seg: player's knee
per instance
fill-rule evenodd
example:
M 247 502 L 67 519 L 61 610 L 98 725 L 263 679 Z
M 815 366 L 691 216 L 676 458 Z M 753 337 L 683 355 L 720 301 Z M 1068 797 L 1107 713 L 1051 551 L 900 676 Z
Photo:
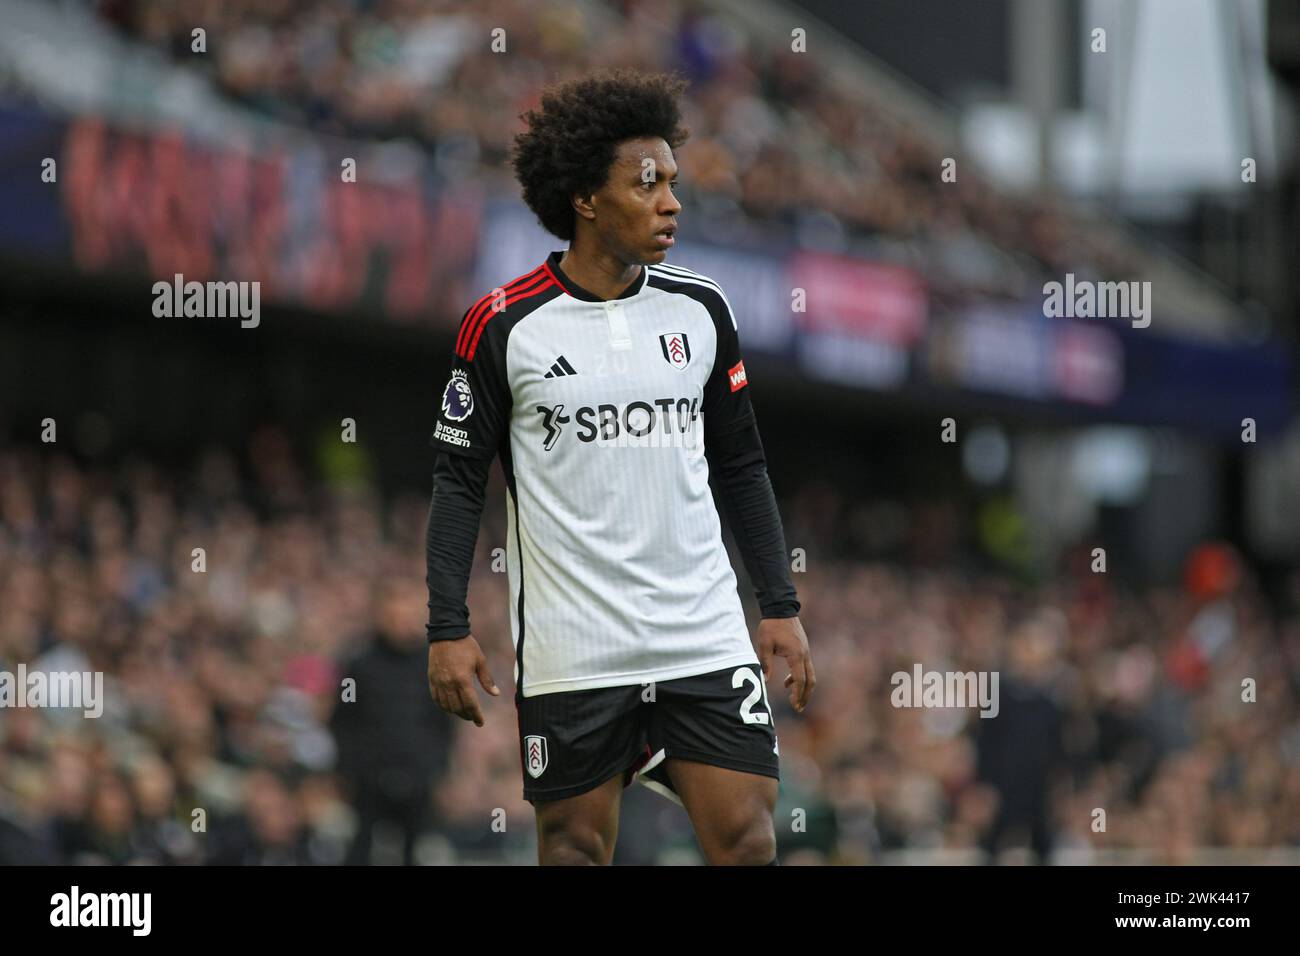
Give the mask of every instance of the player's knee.
M 776 855 L 777 849 L 773 823 L 770 815 L 764 811 L 738 818 L 718 834 L 719 838 L 716 859 L 711 861 L 719 865 L 747 866 L 752 865 L 767 865 Z
M 585 826 L 575 826 L 567 822 L 542 827 L 539 833 L 539 849 L 540 863 L 544 865 L 607 865 L 612 855 L 612 847 L 605 835 L 598 830 Z

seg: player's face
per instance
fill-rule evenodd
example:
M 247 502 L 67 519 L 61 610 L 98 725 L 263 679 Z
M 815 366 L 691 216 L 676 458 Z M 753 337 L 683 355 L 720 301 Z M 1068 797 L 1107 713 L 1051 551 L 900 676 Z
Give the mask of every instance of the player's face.
M 626 141 L 620 145 L 607 182 L 593 195 L 594 221 L 604 245 L 619 259 L 629 264 L 646 265 L 663 262 L 673 244 L 678 214 L 682 207 L 673 194 L 678 169 L 669 146 L 662 138 L 652 137 Z

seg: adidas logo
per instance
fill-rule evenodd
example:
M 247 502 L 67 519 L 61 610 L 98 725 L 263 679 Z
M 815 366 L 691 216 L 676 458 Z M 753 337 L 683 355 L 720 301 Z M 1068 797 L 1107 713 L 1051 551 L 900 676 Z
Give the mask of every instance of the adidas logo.
M 566 358 L 562 354 L 551 367 L 549 371 L 544 376 L 544 378 L 553 378 L 577 374 Z

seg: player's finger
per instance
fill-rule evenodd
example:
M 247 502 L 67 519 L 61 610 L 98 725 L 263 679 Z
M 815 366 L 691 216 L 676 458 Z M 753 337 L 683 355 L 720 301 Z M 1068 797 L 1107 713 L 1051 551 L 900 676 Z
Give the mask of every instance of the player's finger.
M 462 707 L 460 714 L 464 719 L 472 721 L 479 727 L 483 726 L 484 720 L 477 696 L 469 680 L 457 685 L 457 692 Z
M 431 685 L 434 697 L 440 709 L 448 713 L 454 713 L 454 708 L 448 695 L 444 687 L 441 684 L 435 683 Z
M 450 680 L 440 685 L 440 691 L 445 702 L 445 709 L 449 714 L 460 717 L 462 714 L 463 706 L 457 688 L 457 684 L 454 680 Z
M 805 668 L 806 682 L 803 698 L 803 703 L 805 707 L 810 699 L 816 683 L 815 671 L 812 661 L 810 653 L 805 653 L 803 660 Z
M 446 710 L 450 715 L 459 716 L 462 706 L 455 689 L 454 684 L 443 684 L 441 689 L 446 705 Z
M 801 710 L 806 707 L 812 692 L 814 680 L 811 674 L 808 670 L 806 660 L 804 663 L 804 678 L 802 686 L 800 690 L 799 709 Z
M 499 696 L 500 691 L 491 675 L 486 658 L 480 655 L 476 668 L 476 675 L 480 683 L 486 691 L 494 696 Z
M 791 692 L 791 705 L 797 711 L 803 711 L 803 700 L 805 696 L 806 678 L 806 673 L 802 656 L 791 658 L 790 663 L 793 681 L 793 686 Z

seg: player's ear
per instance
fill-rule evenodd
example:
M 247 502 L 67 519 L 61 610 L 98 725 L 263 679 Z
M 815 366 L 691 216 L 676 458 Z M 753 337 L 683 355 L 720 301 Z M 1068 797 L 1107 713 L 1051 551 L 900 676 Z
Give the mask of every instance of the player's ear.
M 586 219 L 591 220 L 595 218 L 594 203 L 594 197 L 591 193 L 585 196 L 575 192 L 571 198 L 571 203 L 576 213 Z

